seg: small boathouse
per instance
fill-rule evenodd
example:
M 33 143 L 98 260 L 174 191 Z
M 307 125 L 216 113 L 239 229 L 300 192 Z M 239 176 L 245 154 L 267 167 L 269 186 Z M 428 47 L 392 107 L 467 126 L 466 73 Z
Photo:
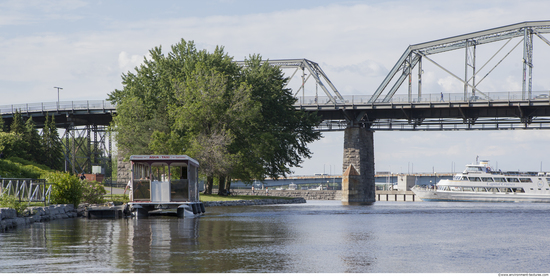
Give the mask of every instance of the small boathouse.
M 131 189 L 129 205 L 137 217 L 147 216 L 151 213 L 156 212 L 176 212 L 179 217 L 194 216 L 205 212 L 204 206 L 199 199 L 198 174 L 199 163 L 195 160 L 185 155 L 134 155 L 130 157 L 131 167 L 131 172 L 130 187 Z

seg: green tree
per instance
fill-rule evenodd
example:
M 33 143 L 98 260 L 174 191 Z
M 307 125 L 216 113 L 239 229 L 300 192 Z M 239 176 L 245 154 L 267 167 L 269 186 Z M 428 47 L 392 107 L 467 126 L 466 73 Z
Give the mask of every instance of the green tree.
M 18 134 L 22 134 L 25 132 L 25 128 L 22 116 L 19 110 L 16 110 L 14 114 L 13 113 L 13 118 L 12 122 L 10 126 L 10 132 Z
M 316 116 L 295 109 L 292 105 L 296 100 L 285 86 L 287 82 L 279 68 L 263 63 L 259 55 L 251 56 L 245 68 L 240 67 L 224 52 L 223 47 L 218 47 L 211 53 L 196 50 L 194 43 L 182 41 L 171 47 L 172 51 L 165 56 L 159 46 L 150 51 L 151 59 L 145 59 L 143 64 L 133 73 L 122 74 L 124 90 L 114 90 L 108 99 L 117 105 L 117 115 L 114 120 L 118 149 L 127 157 L 133 154 L 188 154 L 201 162 L 200 170 L 207 178 L 207 189 L 211 187 L 215 176 L 220 181 L 220 189 L 228 189 L 231 177 L 247 181 L 269 177 L 276 177 L 290 173 L 290 167 L 298 165 L 311 154 L 306 145 L 320 137 L 320 133 L 313 129 L 320 122 Z
M 59 137 L 57 128 L 55 124 L 55 120 L 53 114 L 52 116 L 46 115 L 46 119 L 44 127 L 42 133 L 42 144 L 43 158 L 42 163 L 53 169 L 58 170 L 63 170 L 64 161 L 63 152 L 63 146 Z
M 5 121 L 1 115 L 0 118 L 0 132 L 6 132 L 7 126 L 5 125 Z
M 44 159 L 42 158 L 44 153 L 40 135 L 39 134 L 35 124 L 31 117 L 25 122 L 25 131 L 23 135 L 23 138 L 27 145 L 26 153 L 27 153 L 31 161 L 39 163 L 43 163 Z
M 263 63 L 260 55 L 252 55 L 245 61 L 246 65 L 243 69 L 243 77 L 246 83 L 251 86 L 252 99 L 259 103 L 261 107 L 261 116 L 254 117 L 254 123 L 250 124 L 251 128 L 247 129 L 245 134 L 241 134 L 242 139 L 237 147 L 244 152 L 245 159 L 237 177 L 244 180 L 257 179 L 263 179 L 267 177 L 275 178 L 286 175 L 291 173 L 290 168 L 300 166 L 304 158 L 311 158 L 311 152 L 306 145 L 321 138 L 321 133 L 313 128 L 320 123 L 320 118 L 315 114 L 296 109 L 293 105 L 296 101 L 290 89 L 285 88 L 288 81 L 284 76 L 280 68 L 271 66 L 267 63 Z
M 0 149 L 4 154 L 6 158 L 13 157 L 19 157 L 27 160 L 27 152 L 26 154 L 27 145 L 23 139 L 23 135 L 11 132 L 10 133 L 0 132 Z
M 224 184 L 224 180 L 230 176 L 236 166 L 242 159 L 240 151 L 230 151 L 233 144 L 240 139 L 235 133 L 246 133 L 244 130 L 249 128 L 255 116 L 259 116 L 259 106 L 250 99 L 250 87 L 245 83 L 231 84 L 228 77 L 202 65 L 198 65 L 192 77 L 187 80 L 184 89 L 176 90 L 176 104 L 169 107 L 170 114 L 174 120 L 173 129 L 185 135 L 184 140 L 186 144 L 187 153 L 201 161 L 201 171 L 208 176 L 217 176 L 220 184 Z M 207 182 L 207 192 L 211 191 L 211 183 Z M 223 193 L 224 185 L 219 185 L 220 193 Z

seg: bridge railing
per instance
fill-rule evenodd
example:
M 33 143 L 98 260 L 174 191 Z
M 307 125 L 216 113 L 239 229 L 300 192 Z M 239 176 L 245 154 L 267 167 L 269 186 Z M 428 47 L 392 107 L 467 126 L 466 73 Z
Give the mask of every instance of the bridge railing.
M 446 102 L 479 102 L 498 101 L 515 100 L 513 101 L 525 100 L 523 92 L 490 92 L 486 93 L 478 93 L 474 96 L 469 93 L 465 99 L 464 93 L 441 93 L 423 94 L 419 99 L 417 95 L 413 95 L 409 100 L 409 95 L 397 94 L 393 96 L 389 103 L 423 103 Z M 110 101 L 104 100 L 82 100 L 77 101 L 43 102 L 6 105 L 0 105 L 0 114 L 13 114 L 16 110 L 22 113 L 33 112 L 48 112 L 72 110 L 72 111 L 91 110 L 109 110 L 116 109 L 116 105 L 113 105 Z M 332 105 L 330 98 L 326 96 L 307 96 L 298 98 L 295 105 L 300 106 Z M 337 104 L 367 104 L 372 95 L 343 95 L 344 101 Z M 542 100 L 546 99 L 550 101 L 550 91 L 533 91 L 529 100 Z M 374 103 L 383 103 L 382 97 Z
M 539 100 L 549 100 L 550 91 L 533 91 L 529 99 L 524 99 L 524 95 L 521 91 L 517 92 L 495 92 L 477 93 L 475 95 L 468 94 L 465 98 L 464 93 L 441 93 L 423 94 L 420 98 L 416 95 L 409 96 L 401 94 L 397 94 L 393 96 L 389 103 L 424 103 L 447 102 L 481 102 L 500 101 Z M 299 97 L 295 104 L 297 106 L 331 105 L 333 104 L 327 96 L 307 96 L 305 97 Z M 371 97 L 371 95 L 343 95 L 344 101 L 337 104 L 367 104 Z M 382 97 L 374 103 L 380 103 L 384 102 Z
M 117 107 L 107 100 L 83 100 L 81 101 L 71 101 L 49 102 L 30 103 L 22 104 L 4 105 L 0 105 L 0 114 L 12 114 L 16 111 L 20 111 L 21 113 L 34 112 L 51 112 L 63 110 L 90 110 L 109 109 L 113 109 Z

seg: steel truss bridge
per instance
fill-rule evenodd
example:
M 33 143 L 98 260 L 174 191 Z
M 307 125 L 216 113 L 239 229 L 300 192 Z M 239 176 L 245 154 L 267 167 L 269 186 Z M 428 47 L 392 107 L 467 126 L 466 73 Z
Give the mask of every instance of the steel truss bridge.
M 110 173 L 112 169 L 112 139 L 109 126 L 113 116 L 116 112 L 116 107 L 107 101 L 101 100 L 95 101 L 69 101 L 21 104 L 17 105 L 6 105 L 0 106 L 0 113 L 3 117 L 6 124 L 11 124 L 15 111 L 19 111 L 25 120 L 31 117 L 38 128 L 43 128 L 47 116 L 54 116 L 55 121 L 57 128 L 65 130 L 60 135 L 63 146 L 63 153 L 65 160 L 65 170 L 77 173 L 85 172 L 91 174 L 93 166 L 101 166 L 106 173 Z
M 342 96 L 316 62 L 305 59 L 299 60 L 268 60 L 269 64 L 283 68 L 296 68 L 290 79 L 301 69 L 302 82 L 295 95 L 299 98 L 296 106 L 304 110 L 320 114 L 323 120 L 320 129 L 324 131 L 340 131 L 349 126 L 361 126 L 375 130 L 497 130 L 522 129 L 550 129 L 550 90 L 540 91 L 532 91 L 533 63 L 533 41 L 537 38 L 550 48 L 550 41 L 542 35 L 550 32 L 550 21 L 534 21 L 515 24 L 447 38 L 408 46 L 405 51 L 373 94 L 357 96 Z M 523 64 L 522 81 L 522 91 L 490 92 L 480 90 L 479 86 L 501 63 L 505 59 L 514 57 L 509 55 L 520 45 L 524 46 L 521 57 L 516 57 Z M 428 94 L 422 93 L 423 67 L 423 60 L 427 61 L 462 84 L 464 88 L 462 92 Z M 435 62 L 434 55 L 451 51 L 457 51 L 464 54 L 463 77 Z M 482 65 L 478 65 L 477 46 L 496 42 L 503 44 Z M 311 76 L 326 95 L 304 96 L 304 86 Z M 396 94 L 406 79 L 408 81 L 406 94 Z M 415 67 L 418 71 L 416 78 L 418 82 L 414 93 L 412 78 Z M 500 61 L 494 58 L 501 56 Z
M 354 96 L 343 96 L 317 63 L 306 59 L 274 60 L 264 61 L 271 65 L 293 70 L 290 80 L 301 70 L 301 87 L 292 89 L 297 97 L 296 108 L 320 115 L 322 120 L 319 131 L 341 131 L 350 126 L 360 126 L 374 130 L 400 131 L 483 130 L 550 129 L 550 90 L 532 91 L 533 53 L 533 41 L 538 38 L 550 48 L 550 42 L 542 35 L 550 32 L 550 21 L 534 21 L 515 24 L 409 46 L 374 93 Z M 93 165 L 101 165 L 107 170 L 111 168 L 112 143 L 109 125 L 117 108 L 106 101 L 64 101 L 56 102 L 0 106 L 0 111 L 6 123 L 10 125 L 14 111 L 19 110 L 25 118 L 32 117 L 38 128 L 43 127 L 46 115 L 54 116 L 58 128 L 64 129 L 63 140 L 66 169 L 75 172 L 90 172 Z M 479 84 L 520 45 L 524 46 L 522 57 L 515 57 L 523 63 L 522 90 L 501 92 L 481 91 Z M 422 92 L 422 61 L 428 61 L 463 84 L 463 91 L 450 93 L 428 94 Z M 464 66 L 463 77 L 442 66 L 433 59 L 433 55 L 449 51 L 458 51 L 464 53 Z M 481 67 L 477 65 L 477 46 L 495 42 L 505 42 Z M 304 87 L 308 80 L 313 80 L 325 95 L 306 96 Z M 416 67 L 418 84 L 414 93 L 412 83 L 413 71 Z M 398 90 L 408 78 L 407 94 L 397 94 Z M 503 56 L 500 61 L 494 60 L 499 54 Z

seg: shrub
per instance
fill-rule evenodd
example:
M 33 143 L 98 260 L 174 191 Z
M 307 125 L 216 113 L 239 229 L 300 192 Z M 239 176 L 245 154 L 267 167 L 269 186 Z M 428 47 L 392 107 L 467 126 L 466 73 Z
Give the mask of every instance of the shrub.
M 117 202 L 121 202 L 125 203 L 129 202 L 129 195 L 123 194 L 114 194 L 112 195 L 109 196 L 111 197 L 107 198 L 111 200 L 109 201 Z
M 15 210 L 16 210 L 18 216 L 22 216 L 24 211 L 28 206 L 27 203 L 23 202 L 19 202 L 19 199 L 14 196 L 9 195 L 5 194 L 1 194 L 3 195 L 0 195 L 0 207 L 11 208 Z
M 105 202 L 104 198 L 103 197 L 106 193 L 104 186 L 99 183 L 95 181 L 89 181 L 83 180 L 82 183 L 83 193 L 81 201 L 86 203 L 93 204 L 100 204 Z
M 81 200 L 83 196 L 83 188 L 82 183 L 78 176 L 63 172 L 52 172 L 45 175 L 47 182 L 52 184 L 52 190 L 50 199 L 52 204 L 73 204 L 76 209 Z

